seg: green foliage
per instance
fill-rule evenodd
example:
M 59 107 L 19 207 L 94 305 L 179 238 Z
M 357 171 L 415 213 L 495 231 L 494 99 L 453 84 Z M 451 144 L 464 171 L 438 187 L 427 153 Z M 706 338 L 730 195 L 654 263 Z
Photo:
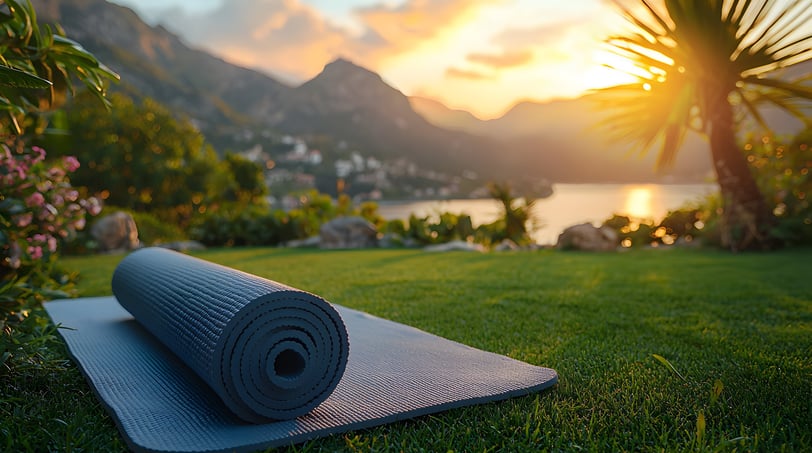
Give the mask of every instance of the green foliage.
M 776 140 L 766 136 L 760 138 L 752 137 L 748 138 L 743 149 L 760 189 L 764 194 L 769 206 L 778 222 L 770 232 L 771 236 L 784 246 L 795 246 L 812 244 L 812 207 L 808 198 L 812 192 L 812 150 L 809 145 L 812 141 L 812 130 L 806 130 L 793 139 Z M 698 235 L 706 245 L 721 245 L 721 227 L 723 208 L 723 202 L 718 194 L 707 197 L 703 202 L 697 216 L 704 227 Z
M 707 237 L 707 231 L 702 220 L 705 216 L 700 208 L 687 207 L 671 211 L 658 223 L 651 221 L 633 219 L 627 216 L 615 215 L 603 222 L 602 226 L 610 228 L 617 232 L 622 246 L 629 247 L 671 245 L 680 240 L 688 242 Z
M 336 204 L 328 195 L 312 190 L 299 194 L 299 207 L 287 211 L 278 209 L 273 210 L 264 205 L 254 205 L 242 203 L 231 203 L 220 206 L 215 210 L 209 210 L 198 217 L 190 230 L 191 237 L 207 245 L 233 246 L 246 245 L 275 245 L 296 239 L 302 239 L 317 235 L 322 224 L 340 215 L 361 215 L 372 223 L 384 224 L 377 211 L 377 204 L 372 202 L 362 203 L 360 207 L 353 207 L 348 197 L 340 198 Z
M 73 92 L 73 78 L 80 80 L 92 94 L 104 103 L 105 85 L 106 80 L 118 80 L 118 76 L 106 67 L 77 43 L 65 37 L 61 30 L 54 30 L 49 26 L 38 26 L 35 10 L 29 1 L 1 0 L 0 5 L 0 110 L 4 115 L 0 120 L 0 128 L 10 128 L 15 134 L 22 134 L 26 115 L 58 108 L 64 103 L 68 94 Z M 37 125 L 42 128 L 44 123 Z
M 264 173 L 263 169 L 260 165 L 245 158 L 237 154 L 230 153 L 226 153 L 224 160 L 224 164 L 230 174 L 230 184 L 226 191 L 225 195 L 228 199 L 245 203 L 251 203 L 262 202 L 263 197 L 268 194 L 268 190 L 264 178 Z
M 40 311 L 40 304 L 43 300 L 58 297 L 69 297 L 71 276 L 61 271 L 55 266 L 58 249 L 64 247 L 64 242 L 76 237 L 78 230 L 83 230 L 86 211 L 96 215 L 100 207 L 96 200 L 82 198 L 77 190 L 72 187 L 69 175 L 79 164 L 72 156 L 54 161 L 48 161 L 44 150 L 37 147 L 26 147 L 22 141 L 10 141 L 0 146 L 0 180 L 2 187 L 0 194 L 0 375 L 18 368 L 41 366 L 44 362 L 40 350 L 53 341 L 53 330 L 47 328 L 47 320 Z
M 810 200 L 812 193 L 812 129 L 807 129 L 792 140 L 778 141 L 765 137 L 758 139 L 750 138 L 744 148 L 757 179 L 759 186 L 765 195 L 778 221 L 776 226 L 771 233 L 785 245 L 792 246 L 803 244 L 812 244 L 812 207 Z
M 85 212 L 96 214 L 101 207 L 94 198 L 84 199 L 71 184 L 68 174 L 80 167 L 74 155 L 65 155 L 57 162 L 46 162 L 44 149 L 37 147 L 27 147 L 23 142 L 3 135 L 0 156 L 0 271 L 0 374 L 25 374 L 30 367 L 40 369 L 52 363 L 44 355 L 55 338 L 39 305 L 44 299 L 69 296 L 71 276 L 55 267 L 56 253 L 60 243 L 75 236 L 85 226 Z M 35 12 L 29 1 L 0 0 L 0 127 L 0 131 L 22 134 L 25 127 L 32 124 L 41 132 L 46 122 L 36 114 L 60 107 L 73 91 L 73 79 L 81 81 L 94 96 L 105 104 L 105 81 L 119 78 L 78 44 L 66 38 L 60 30 L 38 26 Z
M 78 97 L 66 115 L 70 137 L 58 143 L 58 150 L 63 153 L 73 150 L 83 162 L 88 162 L 75 175 L 74 184 L 87 187 L 90 192 L 101 194 L 107 203 L 137 212 L 151 212 L 162 220 L 186 227 L 201 208 L 222 199 L 227 187 L 233 187 L 238 192 L 253 182 L 246 178 L 239 185 L 230 171 L 236 168 L 238 160 L 234 158 L 226 165 L 222 165 L 214 151 L 190 122 L 176 120 L 168 109 L 153 100 L 145 99 L 140 105 L 119 94 L 111 96 L 112 111 L 108 112 L 87 96 Z M 258 193 L 256 188 L 251 188 L 251 193 Z M 242 169 L 237 169 L 243 178 Z
M 275 245 L 284 240 L 291 239 L 291 229 L 285 226 L 287 218 L 263 206 L 234 204 L 228 205 L 199 217 L 189 231 L 192 238 L 210 246 Z
M 501 184 L 493 182 L 490 182 L 487 187 L 492 198 L 496 200 L 502 205 L 503 213 L 502 218 L 487 228 L 494 233 L 491 237 L 491 242 L 496 243 L 504 239 L 508 239 L 520 245 L 528 244 L 532 242 L 528 229 L 528 223 L 533 223 L 532 210 L 537 200 L 524 197 L 520 203 L 518 196 L 514 194 L 508 183 Z M 498 230 L 503 227 L 503 231 Z

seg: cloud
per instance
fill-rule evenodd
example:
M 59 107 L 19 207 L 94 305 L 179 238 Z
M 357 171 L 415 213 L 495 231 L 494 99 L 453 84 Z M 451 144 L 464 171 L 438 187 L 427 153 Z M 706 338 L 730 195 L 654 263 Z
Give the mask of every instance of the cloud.
M 392 7 L 381 4 L 373 6 L 355 9 L 355 14 L 369 30 L 377 35 L 389 46 L 393 48 L 406 47 L 435 38 L 445 30 L 451 28 L 462 21 L 481 6 L 493 1 L 481 0 L 409 0 L 400 6 Z
M 476 53 L 470 54 L 465 58 L 472 63 L 476 63 L 498 69 L 522 66 L 530 63 L 533 59 L 533 52 L 529 50 L 522 50 L 520 51 L 507 51 L 500 54 L 494 54 Z
M 314 9 L 302 4 L 297 0 L 230 0 L 211 12 L 189 13 L 176 11 L 163 17 L 167 27 L 182 35 L 185 40 L 193 45 L 202 47 L 232 62 L 254 68 L 267 70 L 290 79 L 302 79 L 313 76 L 329 61 L 340 54 L 350 57 L 363 51 L 365 46 L 364 42 L 355 42 L 348 32 L 330 24 Z
M 487 80 L 495 78 L 490 75 L 481 72 L 450 67 L 446 69 L 445 74 L 446 78 L 458 78 L 472 80 Z
M 335 25 L 323 13 L 299 0 L 229 0 L 214 10 L 201 13 L 191 13 L 176 9 L 165 11 L 162 23 L 194 46 L 199 46 L 237 64 L 267 71 L 292 81 L 303 81 L 316 75 L 325 64 L 340 56 L 376 71 L 386 59 L 405 53 L 435 38 L 476 11 L 479 7 L 494 0 L 409 0 L 396 8 L 382 4 L 354 9 L 353 16 L 359 25 L 353 30 Z
M 546 24 L 536 27 L 507 29 L 498 34 L 494 38 L 494 43 L 505 48 L 518 48 L 523 49 L 542 46 L 554 42 L 562 40 L 567 36 L 575 32 L 581 32 L 585 22 L 582 18 Z

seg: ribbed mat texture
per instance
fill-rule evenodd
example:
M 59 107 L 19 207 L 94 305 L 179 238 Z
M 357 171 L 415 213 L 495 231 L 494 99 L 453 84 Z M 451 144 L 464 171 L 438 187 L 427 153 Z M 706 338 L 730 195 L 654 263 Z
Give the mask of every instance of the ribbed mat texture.
M 552 386 L 558 379 L 555 371 L 476 349 L 406 326 L 327 302 L 317 296 L 241 272 L 165 250 L 143 249 L 125 258 L 115 272 L 113 284 L 115 296 L 52 301 L 44 305 L 54 323 L 59 324 L 70 353 L 117 424 L 128 446 L 135 451 L 176 452 L 250 451 L 292 444 L 326 435 L 360 429 L 453 408 L 526 394 Z M 304 406 L 311 409 L 295 418 L 286 417 Z
M 335 309 L 320 297 L 262 278 L 162 248 L 153 247 L 136 251 L 125 258 L 116 269 L 112 281 L 113 292 L 119 302 L 140 323 L 190 367 L 214 390 L 235 414 L 246 421 L 258 423 L 293 418 L 306 414 L 327 398 L 337 385 L 346 365 L 349 347 L 345 326 Z

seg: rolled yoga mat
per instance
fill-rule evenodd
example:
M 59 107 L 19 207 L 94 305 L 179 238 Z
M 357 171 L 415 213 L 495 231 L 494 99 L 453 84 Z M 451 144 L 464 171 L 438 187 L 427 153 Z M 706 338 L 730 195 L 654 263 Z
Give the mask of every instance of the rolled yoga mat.
M 489 402 L 539 391 L 557 383 L 556 371 L 463 345 L 411 327 L 337 305 L 327 304 L 320 298 L 271 281 L 164 250 L 145 249 L 128 256 L 114 272 L 115 296 L 58 300 L 44 305 L 66 342 L 68 350 L 106 410 L 111 414 L 130 450 L 141 452 L 252 451 L 287 445 L 327 435 L 361 429 L 464 406 Z M 314 406 L 309 412 L 295 418 L 253 423 L 258 418 L 276 414 L 268 402 L 281 400 L 284 414 L 292 402 L 309 400 L 289 392 L 300 379 L 322 389 L 311 402 L 300 407 Z M 247 345 L 246 362 L 226 353 Z M 280 329 L 256 330 L 250 320 L 260 320 Z M 305 313 L 274 309 L 289 302 Z M 247 388 L 262 382 L 271 384 L 272 391 Z M 293 325 L 292 334 L 276 335 Z M 300 388 L 309 396 L 312 389 L 306 385 Z M 279 321 L 269 314 L 281 315 L 288 321 Z M 238 333 L 239 326 L 248 326 L 247 332 Z M 334 388 L 333 372 L 340 379 Z M 323 396 L 327 397 L 319 404 L 312 404 Z
M 146 248 L 130 254 L 116 268 L 112 281 L 113 292 L 121 305 L 141 324 L 173 352 L 214 390 L 233 413 L 244 420 L 256 423 L 295 418 L 309 412 L 328 397 L 336 387 L 345 369 L 348 357 L 348 341 L 346 329 L 335 308 L 318 296 L 272 281 L 162 248 Z

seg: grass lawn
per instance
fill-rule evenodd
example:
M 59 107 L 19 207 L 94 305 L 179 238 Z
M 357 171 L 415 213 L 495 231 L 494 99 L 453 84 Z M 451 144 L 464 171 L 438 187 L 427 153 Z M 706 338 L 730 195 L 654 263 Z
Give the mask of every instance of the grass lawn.
M 476 254 L 459 252 L 438 254 L 407 250 L 328 251 L 250 248 L 208 250 L 197 256 L 311 291 L 333 302 L 416 327 L 465 344 L 558 370 L 559 385 L 539 394 L 444 413 L 323 439 L 292 447 L 290 451 L 600 451 L 663 450 L 812 451 L 812 250 L 804 249 L 765 254 L 735 254 L 703 250 L 643 250 L 603 254 L 565 253 L 552 251 Z M 48 368 L 13 372 L 0 394 L 0 450 L 108 451 L 125 449 L 116 430 L 71 362 L 57 361 Z M 110 294 L 110 276 L 120 256 L 63 258 L 63 267 L 81 271 L 79 287 L 83 296 Z M 53 346 L 55 357 L 65 359 L 64 350 Z

